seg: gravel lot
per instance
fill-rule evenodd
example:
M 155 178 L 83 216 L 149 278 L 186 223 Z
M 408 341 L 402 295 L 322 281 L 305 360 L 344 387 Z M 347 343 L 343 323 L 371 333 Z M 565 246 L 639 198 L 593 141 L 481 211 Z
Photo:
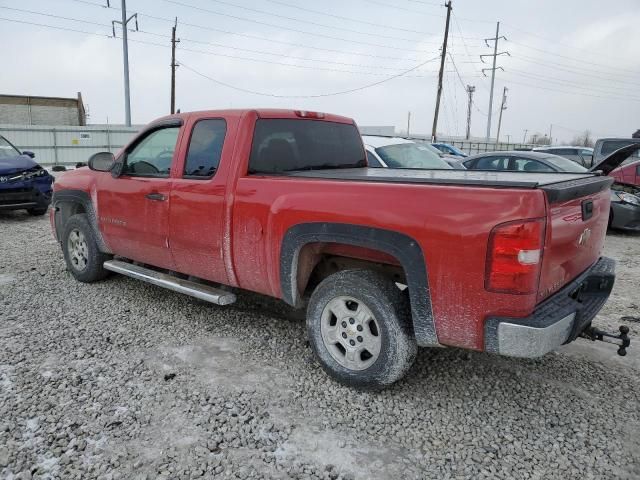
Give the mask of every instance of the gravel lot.
M 300 315 L 268 299 L 243 293 L 234 307 L 218 307 L 116 275 L 93 286 L 77 283 L 65 269 L 62 255 L 51 236 L 47 218 L 36 219 L 17 212 L 0 214 L 0 478 L 99 478 L 103 479 L 200 478 L 318 478 L 327 479 L 500 478 L 541 479 L 640 478 L 640 345 L 635 339 L 627 358 L 616 357 L 614 347 L 580 341 L 536 361 L 518 360 L 452 349 L 423 349 L 407 378 L 389 390 L 376 394 L 355 392 L 330 381 L 312 359 Z M 617 327 L 621 316 L 640 317 L 640 236 L 613 234 L 607 238 L 607 254 L 618 260 L 618 278 L 612 298 L 597 320 L 599 326 Z M 640 323 L 627 321 L 638 339 Z

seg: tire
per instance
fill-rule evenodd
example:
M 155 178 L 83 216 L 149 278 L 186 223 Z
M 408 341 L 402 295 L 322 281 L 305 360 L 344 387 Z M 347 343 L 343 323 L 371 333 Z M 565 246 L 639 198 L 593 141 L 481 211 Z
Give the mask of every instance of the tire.
M 333 378 L 343 384 L 360 389 L 377 390 L 388 386 L 402 378 L 414 362 L 417 349 L 412 327 L 408 300 L 392 281 L 381 275 L 367 270 L 344 270 L 329 276 L 320 283 L 312 294 L 307 311 L 307 326 L 309 341 L 315 355 L 323 369 Z
M 46 214 L 48 210 L 48 208 L 31 208 L 33 209 L 28 209 L 27 212 L 32 216 L 41 216 Z
M 75 214 L 66 222 L 62 238 L 62 248 L 64 256 L 68 269 L 77 281 L 88 283 L 94 282 L 105 278 L 110 273 L 103 268 L 103 263 L 111 257 L 99 251 L 94 232 L 85 214 Z

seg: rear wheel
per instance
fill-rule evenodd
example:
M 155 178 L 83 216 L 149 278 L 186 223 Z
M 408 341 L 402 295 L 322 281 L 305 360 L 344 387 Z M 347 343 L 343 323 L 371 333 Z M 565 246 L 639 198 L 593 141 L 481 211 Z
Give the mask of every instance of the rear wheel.
M 347 385 L 367 389 L 381 389 L 402 378 L 414 361 L 417 349 L 412 329 L 407 299 L 392 281 L 381 275 L 367 270 L 345 270 L 332 275 L 321 282 L 312 294 L 307 311 L 307 327 L 311 346 L 323 369 L 336 380 Z
M 62 247 L 66 263 L 69 270 L 78 281 L 90 283 L 104 278 L 110 273 L 103 268 L 103 263 L 111 257 L 101 252 L 98 247 L 94 232 L 85 214 L 78 214 L 73 216 L 67 221 L 62 238 Z

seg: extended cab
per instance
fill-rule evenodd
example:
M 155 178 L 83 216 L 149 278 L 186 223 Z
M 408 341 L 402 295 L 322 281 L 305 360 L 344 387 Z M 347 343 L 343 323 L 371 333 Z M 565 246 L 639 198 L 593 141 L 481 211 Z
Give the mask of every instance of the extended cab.
M 608 334 L 592 329 L 591 322 L 608 297 L 614 282 L 614 261 L 601 257 L 607 224 L 612 179 L 594 174 L 485 172 L 367 168 L 363 143 L 353 120 L 329 114 L 284 110 L 230 110 L 187 113 L 165 117 L 150 124 L 116 156 L 106 152 L 92 156 L 88 167 L 65 174 L 55 185 L 51 222 L 71 274 L 80 281 L 93 283 L 113 271 L 222 305 L 236 301 L 230 286 L 282 299 L 294 307 L 306 306 L 309 341 L 322 367 L 337 380 L 357 387 L 380 388 L 401 378 L 413 362 L 417 346 L 452 346 L 513 356 L 537 357 L 581 335 L 601 339 Z M 624 351 L 629 339 L 624 333 L 608 338 Z

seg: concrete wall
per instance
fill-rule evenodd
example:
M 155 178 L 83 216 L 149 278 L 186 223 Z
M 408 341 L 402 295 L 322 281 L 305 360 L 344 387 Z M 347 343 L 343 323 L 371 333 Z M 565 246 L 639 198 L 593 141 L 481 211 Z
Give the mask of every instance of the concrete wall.
M 76 126 L 85 125 L 85 113 L 80 94 L 77 99 L 5 95 L 0 95 L 0 124 L 47 125 Z

